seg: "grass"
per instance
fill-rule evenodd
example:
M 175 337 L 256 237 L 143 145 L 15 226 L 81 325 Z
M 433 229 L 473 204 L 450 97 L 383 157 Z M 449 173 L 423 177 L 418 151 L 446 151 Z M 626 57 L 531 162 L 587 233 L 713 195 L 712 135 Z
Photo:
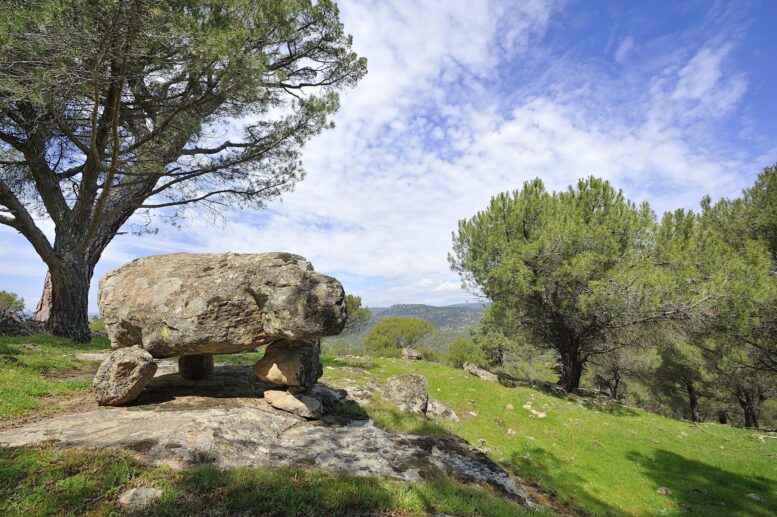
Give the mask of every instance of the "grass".
M 243 468 L 227 471 L 206 466 L 180 471 L 141 465 L 125 453 L 113 450 L 62 449 L 50 447 L 0 449 L 0 515 L 108 515 L 117 512 L 116 500 L 125 489 L 140 486 L 155 486 L 164 492 L 156 505 L 143 511 L 143 515 L 256 515 L 279 516 L 376 515 L 408 516 L 441 513 L 457 515 L 512 516 L 523 513 L 518 507 L 486 491 L 464 486 L 448 479 L 437 479 L 411 485 L 377 477 L 368 478 L 293 469 L 266 470 Z
M 98 365 L 94 362 L 79 361 L 73 356 L 74 352 L 93 352 L 106 349 L 110 346 L 107 338 L 94 338 L 91 343 L 83 345 L 73 345 L 68 339 L 47 335 L 0 337 L 0 420 L 7 420 L 23 416 L 31 410 L 42 406 L 41 397 L 66 394 L 86 389 L 91 385 L 91 376 Z
M 379 381 L 393 374 L 417 373 L 427 377 L 431 395 L 454 409 L 462 420 L 458 423 L 436 421 L 431 425 L 418 418 L 399 413 L 380 399 L 366 407 L 366 412 L 380 425 L 405 431 L 424 432 L 425 427 L 436 433 L 446 430 L 462 437 L 472 444 L 485 439 L 484 451 L 511 471 L 576 510 L 598 515 L 709 514 L 768 516 L 777 514 L 777 443 L 772 439 L 762 439 L 756 432 L 715 424 L 697 425 L 622 406 L 604 407 L 578 397 L 559 398 L 528 388 L 508 388 L 476 378 L 463 371 L 423 361 L 411 362 L 393 359 L 371 358 L 367 362 L 326 360 L 324 381 L 334 384 L 353 381 L 359 384 Z M 532 418 L 529 410 L 522 407 L 529 402 L 534 410 L 546 412 L 545 419 Z M 668 496 L 657 493 L 661 486 L 673 491 Z M 746 495 L 755 494 L 764 501 L 753 500 Z M 341 366 L 358 367 L 361 371 Z

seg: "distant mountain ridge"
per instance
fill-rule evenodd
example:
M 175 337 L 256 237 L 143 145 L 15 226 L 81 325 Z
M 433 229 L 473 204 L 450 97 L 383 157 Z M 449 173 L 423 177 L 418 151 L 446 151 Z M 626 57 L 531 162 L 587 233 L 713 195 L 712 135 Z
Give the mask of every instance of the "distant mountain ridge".
M 484 305 L 477 303 L 472 304 L 459 304 L 448 306 L 433 306 L 421 304 L 401 304 L 393 305 L 387 308 L 371 308 L 373 315 L 368 327 L 386 318 L 395 316 L 420 318 L 428 321 L 440 329 L 463 329 L 475 326 L 479 323 L 483 313 Z

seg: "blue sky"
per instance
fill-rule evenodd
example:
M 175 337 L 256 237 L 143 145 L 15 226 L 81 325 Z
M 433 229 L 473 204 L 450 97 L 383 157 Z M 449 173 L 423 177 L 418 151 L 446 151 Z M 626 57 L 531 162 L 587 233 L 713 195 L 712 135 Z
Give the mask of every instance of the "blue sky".
M 178 228 L 159 223 L 157 235 L 121 236 L 110 245 L 95 273 L 90 306 L 96 312 L 96 284 L 103 273 L 139 256 L 179 251 L 206 252 L 290 251 L 308 257 L 317 270 L 339 277 L 349 292 L 361 295 L 369 306 L 403 303 L 446 304 L 473 300 L 448 267 L 446 258 L 457 221 L 485 207 L 492 194 L 520 187 L 525 180 L 540 176 L 551 189 L 560 189 L 586 175 L 609 178 L 634 201 L 648 200 L 656 211 L 697 206 L 702 195 L 736 196 L 764 166 L 777 162 L 777 30 L 777 2 L 771 1 L 502 1 L 340 1 L 342 20 L 354 39 L 355 50 L 369 59 L 369 76 L 343 96 L 335 127 L 308 143 L 303 156 L 308 176 L 295 190 L 262 212 L 231 211 L 224 222 L 199 213 Z M 0 288 L 20 293 L 34 308 L 46 269 L 26 242 L 8 228 L 0 227 Z

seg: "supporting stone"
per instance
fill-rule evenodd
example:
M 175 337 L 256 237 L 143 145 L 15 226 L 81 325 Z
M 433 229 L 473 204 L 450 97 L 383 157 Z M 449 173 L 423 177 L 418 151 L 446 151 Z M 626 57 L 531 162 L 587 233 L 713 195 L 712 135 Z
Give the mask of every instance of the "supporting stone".
M 293 341 L 279 340 L 267 346 L 264 357 L 254 365 L 253 370 L 259 380 L 272 384 L 310 389 L 323 374 L 323 370 L 319 359 L 320 349 L 318 341 Z
M 157 369 L 157 365 L 150 354 L 141 348 L 136 346 L 114 350 L 100 366 L 95 376 L 93 384 L 94 392 L 99 405 L 121 405 L 135 400 L 140 394 L 146 385 L 152 380 Z
M 184 355 L 180 357 L 178 361 L 179 375 L 185 379 L 193 380 L 204 379 L 208 377 L 213 372 L 214 364 L 213 356 L 209 354 L 199 354 L 197 355 Z

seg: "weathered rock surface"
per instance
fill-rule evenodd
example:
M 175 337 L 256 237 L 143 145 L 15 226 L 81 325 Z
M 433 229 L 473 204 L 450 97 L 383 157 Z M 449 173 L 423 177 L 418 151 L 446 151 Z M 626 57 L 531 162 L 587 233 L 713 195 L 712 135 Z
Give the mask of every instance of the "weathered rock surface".
M 265 398 L 271 406 L 277 409 L 298 415 L 307 419 L 317 419 L 321 417 L 322 413 L 322 405 L 320 401 L 315 398 L 302 394 L 292 394 L 286 391 L 272 390 L 267 390 L 264 394 Z
M 338 334 L 344 326 L 346 315 L 343 288 L 337 280 L 314 271 L 310 263 L 301 256 L 285 253 L 241 254 L 193 254 L 180 253 L 141 258 L 107 274 L 101 279 L 98 302 L 113 348 L 141 346 L 157 358 L 185 355 L 240 352 L 280 339 L 298 341 Z
M 466 371 L 484 380 L 498 382 L 499 380 L 497 375 L 474 364 L 470 363 L 464 363 L 463 368 Z
M 409 374 L 392 376 L 387 379 L 385 391 L 388 398 L 395 402 L 402 411 L 417 414 L 425 414 L 427 410 L 428 400 L 428 387 L 426 378 L 419 375 Z
M 157 366 L 151 355 L 140 347 L 134 346 L 113 351 L 100 366 L 94 378 L 93 389 L 99 405 L 118 405 L 133 401 L 138 397 L 144 388 L 152 379 L 157 370 Z
M 319 358 L 320 348 L 318 341 L 303 341 L 293 342 L 281 340 L 268 345 L 263 358 L 254 365 L 254 372 L 259 380 L 273 384 L 289 386 L 309 388 L 315 385 L 316 381 L 324 374 Z
M 179 373 L 183 378 L 193 380 L 206 378 L 213 373 L 214 365 L 213 355 L 202 354 L 200 355 L 187 355 L 181 356 L 178 360 Z

